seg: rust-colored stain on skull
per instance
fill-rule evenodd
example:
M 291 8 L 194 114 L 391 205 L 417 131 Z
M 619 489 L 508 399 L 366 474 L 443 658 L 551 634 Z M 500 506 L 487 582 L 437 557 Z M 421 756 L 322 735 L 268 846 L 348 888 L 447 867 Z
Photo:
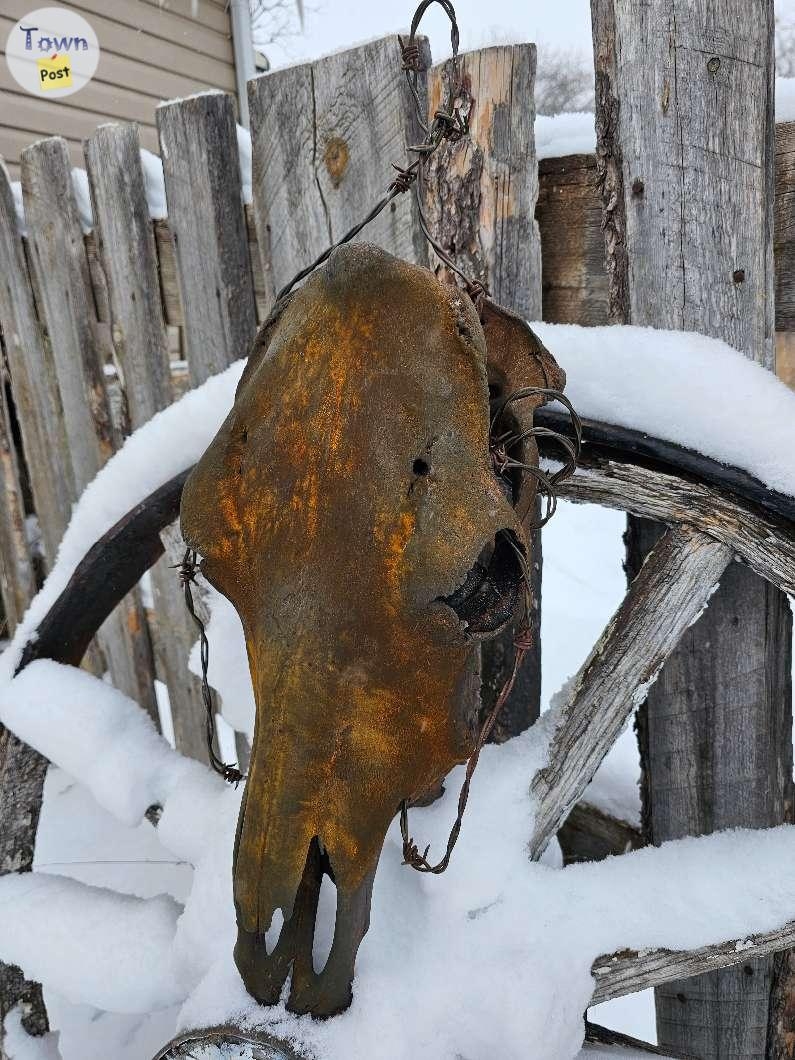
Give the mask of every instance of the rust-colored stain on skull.
M 385 833 L 402 800 L 417 799 L 469 755 L 474 741 L 472 700 L 477 693 L 477 640 L 507 622 L 520 595 L 521 572 L 512 548 L 501 545 L 507 533 L 526 552 L 521 516 L 532 508 L 533 482 L 513 498 L 491 470 L 489 388 L 561 385 L 561 372 L 524 324 L 487 303 L 482 326 L 468 295 L 370 245 L 343 246 L 284 305 L 258 336 L 227 419 L 185 486 L 181 523 L 186 541 L 202 555 L 204 575 L 233 603 L 243 622 L 257 707 L 253 754 L 239 821 L 234 863 L 234 893 L 238 923 L 237 963 L 248 991 L 264 1003 L 276 1003 L 290 974 L 289 1008 L 327 1016 L 349 1005 L 356 950 L 367 929 L 372 884 Z M 332 951 L 322 972 L 312 969 L 312 942 L 320 881 L 325 871 L 337 887 L 337 914 Z M 278 909 L 285 918 L 279 941 L 269 954 L 264 938 Z M 531 418 L 534 399 L 516 419 Z M 522 459 L 534 460 L 529 438 Z

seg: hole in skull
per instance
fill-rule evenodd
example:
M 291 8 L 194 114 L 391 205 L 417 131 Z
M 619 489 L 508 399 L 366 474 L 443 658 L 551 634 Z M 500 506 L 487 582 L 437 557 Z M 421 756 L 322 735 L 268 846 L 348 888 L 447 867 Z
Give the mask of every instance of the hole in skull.
M 438 599 L 453 610 L 471 634 L 483 634 L 496 632 L 512 618 L 518 604 L 524 583 L 524 574 L 517 550 L 522 551 L 514 532 L 506 529 L 498 532 L 494 540 L 485 547 L 459 587 L 452 594 Z
M 412 470 L 415 475 L 424 476 L 428 475 L 430 472 L 430 466 L 427 461 L 419 457 L 414 460 L 412 467 Z
M 337 891 L 334 883 L 328 874 L 323 874 L 319 895 L 313 942 L 313 969 L 316 974 L 320 974 L 325 967 L 331 950 L 334 936 L 337 908 Z
M 282 911 L 279 907 L 273 913 L 270 924 L 265 934 L 265 942 L 268 955 L 272 954 L 278 943 L 284 923 L 284 916 Z

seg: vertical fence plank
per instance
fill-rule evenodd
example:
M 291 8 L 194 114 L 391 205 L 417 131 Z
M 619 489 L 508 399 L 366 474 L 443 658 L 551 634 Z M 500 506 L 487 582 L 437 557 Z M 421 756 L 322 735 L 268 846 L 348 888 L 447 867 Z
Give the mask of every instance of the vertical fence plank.
M 221 92 L 202 94 L 158 107 L 157 114 L 170 227 L 174 240 L 183 310 L 187 356 L 191 381 L 194 386 L 245 355 L 256 331 L 256 309 L 240 183 L 240 174 L 233 97 Z
M 535 215 L 538 186 L 533 127 L 536 50 L 532 43 L 488 48 L 460 56 L 461 89 L 456 103 L 469 122 L 469 135 L 455 143 L 444 142 L 431 159 L 425 187 L 427 217 L 436 239 L 468 276 L 483 283 L 497 302 L 532 320 L 541 316 L 541 246 Z M 540 628 L 541 584 L 541 534 L 533 534 L 534 611 L 530 618 L 536 647 L 529 653 L 494 731 L 494 738 L 501 741 L 526 729 L 540 713 L 541 661 Z M 513 667 L 515 653 L 513 628 L 482 646 L 482 709 L 489 711 Z M 428 76 L 428 112 L 430 117 L 445 104 L 456 69 L 450 60 L 432 67 Z
M 581 154 L 539 160 L 539 194 L 536 215 L 540 231 L 543 267 L 543 320 L 552 323 L 573 323 L 585 326 L 606 325 L 608 294 L 604 261 L 605 249 L 602 228 L 602 213 L 594 154 Z
M 37 590 L 33 565 L 26 535 L 24 503 L 7 399 L 7 393 L 2 365 L 0 365 L 0 586 L 7 630 L 0 628 L 0 636 L 12 633 Z
M 157 112 L 166 187 L 168 219 L 176 255 L 190 382 L 194 386 L 235 360 L 246 356 L 256 332 L 257 313 L 246 218 L 242 201 L 237 139 L 232 98 L 217 92 L 161 106 Z M 190 703 L 173 712 L 176 741 L 186 753 L 206 761 L 207 751 L 202 725 L 204 710 L 196 677 L 188 674 Z M 174 599 L 170 589 L 164 591 L 164 577 L 153 579 L 156 605 L 162 621 L 178 604 L 181 608 L 179 621 L 184 621 L 184 604 Z M 167 650 L 178 657 L 166 661 L 169 669 L 184 665 L 184 648 L 172 642 Z M 197 216 L 207 220 L 197 225 Z
M 113 425 L 104 377 L 104 346 L 97 321 L 84 242 L 71 185 L 69 159 L 65 140 L 56 137 L 38 142 L 22 153 L 22 185 L 32 262 L 40 299 L 40 311 L 50 346 L 58 382 L 63 431 L 68 445 L 61 464 L 71 465 L 72 501 L 76 499 L 113 452 L 119 437 Z M 98 638 L 116 685 L 157 717 L 151 670 L 151 653 L 141 603 L 132 595 L 107 619 Z
M 699 0 L 684 5 L 675 0 L 592 0 L 596 65 L 597 129 L 612 320 L 695 331 L 721 338 L 767 367 L 773 367 L 773 4 L 728 0 L 718 5 Z M 786 598 L 736 563 L 730 567 L 705 615 L 687 634 L 650 693 L 638 721 L 642 755 L 645 824 L 655 844 L 685 834 L 701 834 L 728 827 L 764 827 L 782 822 L 792 797 L 791 617 Z M 773 974 L 773 959 L 764 958 L 746 965 L 658 988 L 656 996 L 659 1043 L 704 1057 L 765 1056 Z M 635 525 L 629 559 L 635 566 L 657 530 Z M 738 403 L 738 422 L 742 415 L 741 395 L 728 395 Z M 715 379 L 717 401 L 722 381 Z
M 348 230 L 383 196 L 394 174 L 389 162 L 406 165 L 409 146 L 423 139 L 405 78 L 397 36 L 390 36 L 320 60 L 263 75 L 249 82 L 249 102 L 252 126 L 253 198 L 258 240 L 263 259 L 268 305 L 280 288 Z M 427 250 L 418 225 L 414 197 L 405 194 L 393 202 L 359 237 L 411 262 L 427 263 Z M 419 38 L 421 68 L 431 65 L 427 39 Z M 420 78 L 421 99 L 425 94 L 424 77 Z
M 532 43 L 492 47 L 460 56 L 461 85 L 457 105 L 468 120 L 469 135 L 456 143 L 443 143 L 430 161 L 426 185 L 428 215 L 434 235 L 465 273 L 485 285 L 494 300 L 530 320 L 541 319 L 541 247 L 535 212 L 538 193 L 538 175 L 534 141 L 536 49 Z M 451 60 L 432 68 L 428 79 L 429 117 L 444 106 L 455 71 Z
M 112 339 L 123 382 L 130 430 L 136 430 L 172 401 L 167 332 L 162 306 L 155 237 L 148 210 L 140 161 L 138 132 L 134 125 L 103 125 L 84 144 L 101 259 L 107 282 Z M 152 583 L 158 621 L 152 635 L 160 671 L 168 688 L 176 746 L 185 754 L 207 762 L 200 684 L 187 668 L 187 656 L 197 636 L 185 608 L 177 573 L 164 556 L 152 571 Z
M 51 565 L 70 513 L 73 490 L 71 464 L 64 460 L 59 467 L 51 454 L 66 452 L 66 441 L 52 353 L 37 316 L 32 285 L 22 241 L 18 232 L 13 199 L 6 170 L 0 167 L 0 323 L 36 512 L 38 516 L 46 562 Z
M 795 388 L 795 122 L 778 123 L 775 128 L 776 146 L 776 170 L 774 250 L 776 281 L 775 311 L 776 315 L 776 369 L 778 376 Z

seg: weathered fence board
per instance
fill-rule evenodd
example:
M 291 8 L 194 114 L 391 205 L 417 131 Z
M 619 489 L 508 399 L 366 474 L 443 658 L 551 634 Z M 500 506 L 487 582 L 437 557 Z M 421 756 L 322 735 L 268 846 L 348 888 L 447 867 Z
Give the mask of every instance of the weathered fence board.
M 8 406 L 4 371 L 0 364 L 0 589 L 5 617 L 5 628 L 0 624 L 0 637 L 10 636 L 36 592 L 36 581 L 31 555 L 26 536 L 24 502 Z
M 483 283 L 494 300 L 532 321 L 541 317 L 541 246 L 535 215 L 539 178 L 534 143 L 536 48 L 531 43 L 493 47 L 461 55 L 459 62 L 461 90 L 455 103 L 468 121 L 469 135 L 454 143 L 444 142 L 430 160 L 426 182 L 426 212 L 435 238 L 469 277 Z M 428 76 L 428 117 L 444 106 L 457 71 L 451 60 L 433 67 Z M 512 100 L 522 100 L 521 106 L 512 106 Z
M 719 6 L 700 0 L 684 7 L 675 0 L 592 0 L 597 92 L 597 155 L 602 185 L 611 319 L 619 322 L 692 330 L 720 338 L 769 368 L 773 368 L 773 3 L 765 0 L 751 8 L 742 0 L 727 0 Z M 703 618 L 687 633 L 653 689 L 639 719 L 644 776 L 645 824 L 653 842 L 734 826 L 759 827 L 781 822 L 791 796 L 790 613 L 783 595 L 746 570 L 732 564 Z M 749 964 L 753 974 L 729 970 L 703 981 L 681 982 L 657 993 L 658 1032 L 663 1045 L 686 1047 L 705 1057 L 765 1054 L 773 961 L 768 958 Z M 634 559 L 644 554 L 658 533 L 632 524 Z
M 18 232 L 13 198 L 6 171 L 0 165 L 0 276 L 0 324 L 27 465 L 35 509 L 38 516 L 46 562 L 52 563 L 69 515 L 73 494 L 71 461 L 54 461 L 53 454 L 64 454 L 67 446 L 51 348 L 37 317 L 33 287 L 21 238 Z
M 246 354 L 256 329 L 256 312 L 241 193 L 236 128 L 232 97 L 223 93 L 207 93 L 159 106 L 157 113 L 168 208 L 168 224 L 174 240 L 184 318 L 186 352 L 191 382 L 194 386 Z
M 173 401 L 167 335 L 162 306 L 154 232 L 149 216 L 140 162 L 138 134 L 133 125 L 104 125 L 84 143 L 100 254 L 107 282 L 112 337 L 123 386 L 130 430 L 135 431 Z M 204 712 L 199 681 L 188 671 L 187 658 L 197 633 L 186 610 L 177 574 L 172 560 L 164 556 L 151 571 L 156 619 L 152 633 L 157 665 L 168 689 L 176 747 L 183 753 L 203 761 L 208 760 L 204 731 Z
M 64 140 L 56 137 L 38 142 L 22 154 L 22 185 L 31 257 L 41 299 L 40 312 L 47 334 L 58 384 L 62 430 L 68 444 L 62 459 L 71 475 L 71 501 L 75 501 L 118 445 L 119 437 L 112 420 L 104 376 L 106 349 L 100 339 L 83 237 L 72 188 L 67 147 Z M 151 651 L 140 601 L 131 595 L 101 630 L 99 640 L 116 685 L 156 717 L 156 705 L 152 680 Z M 69 519 L 69 508 L 60 513 L 59 526 L 61 534 Z M 44 457 L 53 460 L 52 451 Z
M 271 267 L 264 272 L 269 305 L 280 288 L 355 224 L 383 196 L 394 174 L 389 162 L 404 166 L 412 157 L 407 148 L 423 139 L 401 64 L 398 38 L 391 36 L 320 60 L 260 76 L 249 82 L 249 102 L 252 126 L 253 198 L 259 248 Z M 427 252 L 417 219 L 414 198 L 407 193 L 394 201 L 360 237 L 408 260 L 427 263 Z M 430 66 L 430 54 L 426 38 L 418 38 L 422 69 Z M 420 94 L 424 99 L 425 77 L 420 76 Z

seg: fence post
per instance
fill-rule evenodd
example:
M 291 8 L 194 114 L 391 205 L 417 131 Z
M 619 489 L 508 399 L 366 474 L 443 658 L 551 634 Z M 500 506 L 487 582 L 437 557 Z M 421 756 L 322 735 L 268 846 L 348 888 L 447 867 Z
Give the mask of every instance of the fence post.
M 62 451 L 71 469 L 71 501 L 75 501 L 113 452 L 118 440 L 111 417 L 104 377 L 104 352 L 97 321 L 83 236 L 72 189 L 67 146 L 63 139 L 56 137 L 40 141 L 22 153 L 22 183 L 33 270 L 36 277 L 41 317 L 48 337 L 60 395 L 59 413 L 68 447 Z M 138 600 L 131 594 L 106 622 L 98 637 L 116 685 L 157 718 L 152 676 L 151 653 L 143 612 Z M 60 513 L 60 531 L 68 523 L 70 508 Z M 44 456 L 52 460 L 52 451 Z
M 694 331 L 721 338 L 764 366 L 773 368 L 773 0 L 749 6 L 744 0 L 683 5 L 674 0 L 592 0 L 597 102 L 597 158 L 602 184 L 611 320 Z M 708 609 L 664 668 L 639 715 L 645 826 L 653 842 L 735 826 L 762 827 L 781 823 L 791 802 L 792 764 L 790 683 L 791 617 L 786 598 L 743 567 L 731 565 Z M 741 967 L 675 983 L 656 990 L 659 1044 L 707 1057 L 766 1055 L 773 961 L 765 957 Z M 629 567 L 635 567 L 658 531 L 645 525 L 630 527 Z M 720 380 L 715 380 L 716 400 L 736 400 L 740 426 L 742 396 L 720 394 Z
M 241 193 L 241 181 L 233 100 L 227 93 L 211 93 L 164 105 L 157 112 L 168 207 L 168 221 L 175 249 L 190 381 L 195 386 L 238 359 L 246 357 L 257 329 L 257 315 L 245 213 Z M 208 760 L 199 680 L 187 673 L 184 644 L 170 641 L 167 658 L 169 670 L 185 673 L 183 701 L 171 699 L 176 745 L 194 757 Z M 184 601 L 172 590 L 174 572 L 165 556 L 153 581 L 158 614 L 181 624 L 185 618 Z M 186 631 L 186 643 L 196 641 L 195 629 Z M 196 224 L 196 217 L 208 218 L 210 223 Z M 239 739 L 238 746 L 240 760 L 244 749 Z
M 256 332 L 256 312 L 241 189 L 233 97 L 220 92 L 203 94 L 159 106 L 157 114 L 168 209 L 168 221 L 174 240 L 183 310 L 186 347 L 191 384 L 195 386 L 246 354 Z
M 266 282 L 267 304 L 296 271 L 307 265 L 358 221 L 384 194 L 394 174 L 390 162 L 404 165 L 410 156 L 407 147 L 422 140 L 402 66 L 398 37 L 390 36 L 316 61 L 262 75 L 249 82 L 249 102 L 252 130 L 253 194 L 255 219 Z M 371 242 L 406 260 L 426 264 L 428 259 L 412 195 L 406 194 L 394 201 L 359 237 L 359 241 Z M 421 69 L 431 65 L 427 38 L 419 37 Z M 420 92 L 424 99 L 424 78 L 420 77 Z
M 51 565 L 68 518 L 73 494 L 71 465 L 57 466 L 51 455 L 67 450 L 52 352 L 38 318 L 23 242 L 18 230 L 12 193 L 5 168 L 0 165 L 0 273 L 5 280 L 0 286 L 0 320 L 13 395 L 18 417 L 35 510 L 38 517 L 47 566 Z
M 136 430 L 173 401 L 166 327 L 163 315 L 154 232 L 148 210 L 141 167 L 138 133 L 135 125 L 103 125 L 84 144 L 100 256 L 107 281 L 111 335 L 123 385 L 130 430 Z M 151 572 L 154 596 L 157 603 L 156 622 L 152 629 L 153 648 L 169 693 L 176 746 L 181 752 L 207 762 L 200 684 L 187 668 L 187 656 L 197 636 L 184 607 L 176 571 L 162 558 Z
M 537 51 L 532 43 L 492 47 L 459 56 L 461 87 L 457 102 L 469 125 L 469 135 L 456 143 L 443 142 L 431 160 L 425 185 L 427 214 L 434 237 L 468 276 L 483 283 L 494 300 L 530 320 L 541 318 L 541 244 L 535 216 L 538 182 L 534 135 L 534 89 Z M 530 617 L 535 647 L 528 655 L 495 729 L 492 737 L 499 742 L 526 729 L 540 714 L 541 670 L 541 646 L 540 641 L 542 544 L 540 531 L 533 534 L 533 613 Z M 513 667 L 515 652 L 513 627 L 483 645 L 481 650 L 483 711 L 489 712 Z M 446 101 L 455 69 L 450 60 L 432 67 L 428 76 L 428 112 L 431 117 Z

